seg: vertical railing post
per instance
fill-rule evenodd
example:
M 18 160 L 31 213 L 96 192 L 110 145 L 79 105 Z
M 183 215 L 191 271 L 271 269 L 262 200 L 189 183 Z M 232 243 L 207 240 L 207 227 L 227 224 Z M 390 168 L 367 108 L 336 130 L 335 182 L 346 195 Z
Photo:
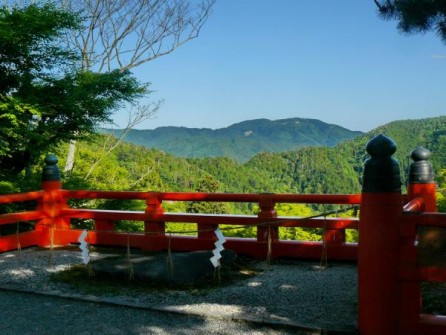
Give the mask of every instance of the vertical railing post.
M 257 242 L 266 242 L 269 238 L 273 241 L 277 241 L 279 237 L 279 230 L 277 226 L 272 226 L 268 227 L 268 222 L 273 220 L 277 218 L 277 213 L 275 209 L 275 203 L 273 200 L 272 194 L 261 194 L 259 202 L 260 211 L 258 215 L 259 221 L 261 225 L 257 227 Z
M 115 222 L 111 220 L 107 220 L 97 219 L 95 221 L 95 230 L 98 232 L 112 232 L 116 230 Z
M 423 198 L 424 205 L 422 209 L 423 212 L 437 212 L 436 199 L 436 184 L 434 178 L 434 174 L 432 165 L 428 160 L 430 156 L 430 151 L 420 146 L 411 153 L 411 157 L 414 162 L 410 165 L 409 170 L 407 186 L 407 193 L 409 200 L 419 197 Z
M 407 193 L 409 201 L 416 198 L 422 198 L 422 207 L 418 210 L 421 212 L 437 212 L 436 199 L 436 184 L 434 178 L 433 168 L 431 164 L 428 160 L 430 156 L 429 150 L 419 146 L 410 154 L 414 162 L 410 165 L 409 169 L 407 185 Z M 402 333 L 407 334 L 416 334 L 420 314 L 422 309 L 421 300 L 421 282 L 414 276 L 409 276 L 406 278 L 402 278 L 400 285 L 401 305 L 401 325 Z M 412 269 L 416 268 L 428 259 L 430 255 L 418 250 L 419 246 L 422 250 L 424 245 L 429 244 L 429 239 L 434 236 L 436 230 L 428 227 L 422 227 L 417 231 L 417 226 L 412 224 L 404 226 L 405 234 L 401 239 L 402 261 L 401 267 Z M 418 247 L 416 245 L 416 239 L 418 235 Z
M 325 233 L 323 236 L 323 240 L 326 244 L 331 245 L 339 245 L 346 242 L 346 232 L 344 228 L 344 230 L 336 229 L 326 229 Z
M 218 228 L 218 224 L 198 223 L 197 226 L 198 234 L 197 232 L 197 237 L 201 239 L 205 239 L 215 241 L 217 238 L 215 234 L 215 230 Z
M 374 334 L 386 335 L 398 334 L 399 294 L 398 278 L 400 222 L 402 215 L 402 205 L 401 182 L 398 162 L 391 157 L 396 150 L 396 144 L 389 138 L 381 134 L 369 141 L 366 148 L 371 157 L 364 164 L 363 184 L 359 226 L 358 269 L 359 331 L 361 335 Z
M 60 171 L 57 165 L 58 161 L 57 157 L 54 155 L 48 155 L 45 159 L 46 166 L 43 168 L 42 177 L 42 186 L 43 194 L 38 206 L 39 210 L 43 212 L 45 218 L 36 224 L 36 231 L 40 231 L 40 236 L 37 241 L 37 245 L 44 247 L 55 244 L 57 230 L 70 229 L 70 224 L 68 220 L 61 217 L 60 213 L 63 208 L 66 207 L 66 201 L 62 198 L 60 193 L 61 187 Z M 57 239 L 57 244 L 65 244 L 59 239 Z
M 147 238 L 147 245 L 142 246 L 144 250 L 160 250 L 165 246 L 161 243 L 165 242 L 164 238 L 165 236 L 165 223 L 161 218 L 164 213 L 162 206 L 162 202 L 158 192 L 151 192 L 148 197 L 146 201 L 146 208 L 145 213 L 150 215 L 150 220 L 144 221 L 144 228 L 145 234 Z

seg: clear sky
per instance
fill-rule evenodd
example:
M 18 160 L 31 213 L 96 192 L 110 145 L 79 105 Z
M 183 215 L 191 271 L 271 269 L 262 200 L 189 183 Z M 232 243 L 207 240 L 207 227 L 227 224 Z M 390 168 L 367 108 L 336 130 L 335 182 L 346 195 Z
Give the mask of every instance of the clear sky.
M 384 21 L 378 18 L 373 0 L 217 0 L 211 16 L 198 37 L 170 54 L 137 68 L 134 72 L 142 81 L 151 82 L 155 100 L 165 100 L 156 117 L 143 123 L 137 128 L 150 129 L 162 126 L 181 126 L 193 128 L 222 128 L 241 121 L 262 118 L 274 120 L 294 117 L 313 118 L 354 130 L 367 131 L 394 120 L 422 118 L 446 114 L 446 46 L 432 33 L 421 35 L 403 35 L 396 30 L 396 21 Z M 115 120 L 118 124 L 122 122 L 118 114 Z

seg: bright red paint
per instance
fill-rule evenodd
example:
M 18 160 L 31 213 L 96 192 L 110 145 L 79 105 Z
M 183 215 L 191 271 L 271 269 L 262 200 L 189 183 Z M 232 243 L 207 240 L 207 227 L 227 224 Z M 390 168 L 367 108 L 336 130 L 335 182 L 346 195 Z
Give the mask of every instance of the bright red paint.
M 429 226 L 446 227 L 446 214 L 424 212 L 435 212 L 435 186 L 430 184 L 418 185 L 409 185 L 407 197 L 400 194 L 326 195 L 257 194 L 223 194 L 189 193 L 78 191 L 62 190 L 59 181 L 43 182 L 42 191 L 0 196 L 0 204 L 34 200 L 39 204 L 35 211 L 0 215 L 0 225 L 25 221 L 36 221 L 36 229 L 30 232 L 0 237 L 0 252 L 17 249 L 19 240 L 20 247 L 76 244 L 81 231 L 70 228 L 69 221 L 73 218 L 89 218 L 96 222 L 95 231 L 89 231 L 89 242 L 94 245 L 132 247 L 144 250 L 165 250 L 170 246 L 173 251 L 213 250 L 214 236 L 212 230 L 219 225 L 229 224 L 248 225 L 267 225 L 260 229 L 257 239 L 228 238 L 225 247 L 240 253 L 264 259 L 268 252 L 268 232 L 272 239 L 272 256 L 316 259 L 320 259 L 323 249 L 323 242 L 283 241 L 278 239 L 277 226 L 326 228 L 324 240 L 327 245 L 328 258 L 332 260 L 357 260 L 358 245 L 345 243 L 345 229 L 361 229 L 358 271 L 360 285 L 359 325 L 361 334 L 446 334 L 446 318 L 420 314 L 420 281 L 446 281 L 445 268 L 431 267 L 420 268 L 417 264 L 417 252 L 414 245 L 417 226 Z M 277 217 L 274 204 L 280 203 L 361 204 L 361 223 L 357 219 L 335 218 L 304 219 Z M 240 215 L 217 215 L 163 212 L 162 201 L 199 201 L 256 202 L 261 210 L 258 216 Z M 102 199 L 138 199 L 146 202 L 146 210 L 141 212 L 115 211 L 69 208 L 66 201 L 71 198 Z M 165 233 L 164 222 L 184 222 L 197 223 L 200 231 L 197 237 L 171 236 Z M 135 220 L 144 222 L 145 232 L 136 235 L 114 232 L 114 222 L 119 220 Z M 376 273 L 377 263 L 383 264 L 387 271 Z M 403 207 L 403 199 L 409 203 Z M 380 297 L 376 292 L 385 292 Z

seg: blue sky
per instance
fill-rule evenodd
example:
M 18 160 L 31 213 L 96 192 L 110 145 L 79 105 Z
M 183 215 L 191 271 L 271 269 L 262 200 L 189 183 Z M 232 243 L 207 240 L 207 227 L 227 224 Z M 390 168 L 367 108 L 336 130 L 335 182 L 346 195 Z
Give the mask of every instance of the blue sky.
M 367 131 L 394 120 L 421 118 L 446 114 L 445 78 L 446 74 L 446 46 L 432 33 L 421 35 L 403 35 L 396 30 L 396 21 L 383 21 L 377 17 L 375 5 L 372 0 L 217 0 L 212 14 L 198 38 L 186 44 L 172 53 L 135 69 L 135 73 L 142 81 L 151 82 L 155 100 L 165 100 L 156 117 L 143 123 L 137 128 L 150 129 L 162 126 L 181 126 L 195 128 L 222 128 L 241 121 L 260 118 L 279 119 L 295 117 L 314 118 L 353 130 Z M 117 114 L 116 123 L 122 123 L 121 117 Z

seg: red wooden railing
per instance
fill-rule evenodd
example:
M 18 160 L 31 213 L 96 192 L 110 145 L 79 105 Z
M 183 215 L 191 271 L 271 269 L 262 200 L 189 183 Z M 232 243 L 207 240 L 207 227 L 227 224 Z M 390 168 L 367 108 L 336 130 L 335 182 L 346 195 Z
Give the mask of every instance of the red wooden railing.
M 406 195 L 401 194 L 398 163 L 390 157 L 395 152 L 394 142 L 380 134 L 368 143 L 367 150 L 372 157 L 365 164 L 362 194 L 341 195 L 244 194 L 147 192 L 74 191 L 62 189 L 55 157 L 47 158 L 43 176 L 42 191 L 19 194 L 0 195 L 0 204 L 29 201 L 37 201 L 36 210 L 0 215 L 0 225 L 29 221 L 35 223 L 35 230 L 0 237 L 0 252 L 36 245 L 44 247 L 76 243 L 81 231 L 72 227 L 70 223 L 72 219 L 90 219 L 94 221 L 94 229 L 88 232 L 89 244 L 104 246 L 128 246 L 146 251 L 153 250 L 192 251 L 214 248 L 214 231 L 216 227 L 225 225 L 256 226 L 257 238 L 228 238 L 225 247 L 238 253 L 260 258 L 269 256 L 320 259 L 325 253 L 331 260 L 357 260 L 358 268 L 359 330 L 361 334 L 446 334 L 446 317 L 423 314 L 421 306 L 421 283 L 425 281 L 446 282 L 446 270 L 443 266 L 419 264 L 419 251 L 417 245 L 420 227 L 446 228 L 446 214 L 436 213 L 435 196 L 435 184 L 426 152 L 415 154 Z M 162 205 L 166 201 L 213 201 L 257 204 L 260 210 L 258 215 L 231 215 L 176 213 L 165 212 Z M 275 210 L 276 203 L 295 203 L 360 205 L 360 219 L 348 218 L 318 217 L 314 218 L 280 217 Z M 70 199 L 102 199 L 139 200 L 145 202 L 145 211 L 104 210 L 71 208 L 67 205 Z M 323 228 L 323 238 L 320 242 L 279 240 L 278 227 L 300 227 Z M 166 222 L 197 223 L 197 236 L 183 236 L 166 233 Z M 144 222 L 144 231 L 140 233 L 116 232 L 115 227 L 118 220 L 131 220 Z M 359 229 L 360 244 L 345 242 L 345 229 Z
M 358 220 L 354 218 L 318 218 L 278 217 L 274 209 L 275 203 L 304 203 L 356 205 L 360 203 L 360 195 L 302 195 L 280 194 L 242 194 L 142 192 L 76 191 L 55 189 L 53 182 L 43 182 L 44 190 L 48 183 L 53 183 L 51 189 L 32 195 L 26 194 L 0 195 L 0 203 L 32 200 L 36 200 L 41 204 L 36 211 L 0 215 L 0 225 L 19 221 L 36 220 L 36 230 L 27 234 L 33 236 L 35 245 L 46 247 L 50 245 L 64 245 L 77 242 L 81 230 L 71 228 L 70 219 L 94 219 L 95 229 L 88 233 L 89 242 L 94 245 L 111 246 L 128 246 L 145 250 L 166 250 L 169 243 L 172 250 L 181 251 L 214 249 L 214 230 L 220 225 L 256 226 L 257 230 L 257 238 L 248 239 L 240 238 L 228 238 L 225 246 L 239 253 L 259 258 L 266 257 L 268 240 L 272 240 L 271 252 L 273 257 L 320 258 L 324 247 L 331 259 L 356 260 L 356 243 L 345 243 L 345 229 L 358 229 Z M 164 212 L 162 205 L 164 201 L 211 201 L 241 203 L 257 203 L 261 211 L 257 215 L 234 215 L 175 213 Z M 103 199 L 141 200 L 146 202 L 146 211 L 130 211 L 69 208 L 66 204 L 69 199 Z M 278 238 L 278 226 L 322 228 L 325 234 L 320 242 L 298 241 L 283 241 Z M 165 222 L 197 223 L 197 237 L 166 234 Z M 115 232 L 115 223 L 120 220 L 130 220 L 144 222 L 144 233 L 128 233 Z M 23 239 L 21 235 L 0 238 L 0 251 L 16 249 L 17 240 Z M 10 243 L 2 243 L 3 239 L 8 239 Z M 22 247 L 30 245 L 29 243 L 21 243 Z

